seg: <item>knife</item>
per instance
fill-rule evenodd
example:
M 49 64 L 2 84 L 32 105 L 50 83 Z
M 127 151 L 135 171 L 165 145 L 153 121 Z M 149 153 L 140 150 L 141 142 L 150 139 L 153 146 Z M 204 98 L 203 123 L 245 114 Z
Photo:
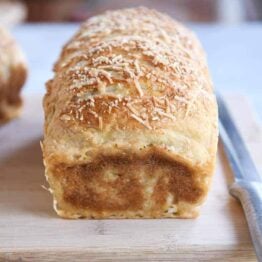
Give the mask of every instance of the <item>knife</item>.
M 226 105 L 221 96 L 217 94 L 217 99 L 219 115 L 219 124 L 220 138 L 222 141 L 224 146 L 224 150 L 227 156 L 230 165 L 235 177 L 233 184 L 230 187 L 230 193 L 240 201 L 242 205 L 246 218 L 258 261 L 262 262 L 262 178 L 257 171 L 243 140 L 237 129 Z

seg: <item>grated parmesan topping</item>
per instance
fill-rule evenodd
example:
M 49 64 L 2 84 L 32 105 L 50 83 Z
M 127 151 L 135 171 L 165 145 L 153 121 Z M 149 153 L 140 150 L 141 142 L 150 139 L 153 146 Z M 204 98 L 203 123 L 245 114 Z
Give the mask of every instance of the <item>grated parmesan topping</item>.
M 115 115 L 121 118 L 120 122 L 125 121 L 126 125 L 121 127 L 126 130 L 131 120 L 130 128 L 141 124 L 149 129 L 162 128 L 161 122 L 173 124 L 179 117 L 187 117 L 197 104 L 200 96 L 208 101 L 210 97 L 210 88 L 211 84 L 206 78 L 206 61 L 201 47 L 194 35 L 184 27 L 167 16 L 145 8 L 136 8 L 110 12 L 91 18 L 84 23 L 79 31 L 64 48 L 60 59 L 55 67 L 55 80 L 62 81 L 66 87 L 65 93 L 71 100 L 70 104 L 64 109 L 61 119 L 65 121 L 79 121 L 87 126 L 97 128 L 102 130 L 108 123 L 117 126 L 119 122 L 110 123 L 109 119 L 116 119 Z

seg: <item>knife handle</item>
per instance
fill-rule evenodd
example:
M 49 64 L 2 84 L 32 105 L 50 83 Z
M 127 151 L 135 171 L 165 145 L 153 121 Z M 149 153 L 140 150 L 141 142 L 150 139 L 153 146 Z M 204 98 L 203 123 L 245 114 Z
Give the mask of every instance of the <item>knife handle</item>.
M 258 261 L 262 262 L 262 182 L 248 181 L 241 180 L 237 180 L 230 188 L 230 193 L 240 201 L 242 205 L 246 218 L 251 236 L 255 249 Z

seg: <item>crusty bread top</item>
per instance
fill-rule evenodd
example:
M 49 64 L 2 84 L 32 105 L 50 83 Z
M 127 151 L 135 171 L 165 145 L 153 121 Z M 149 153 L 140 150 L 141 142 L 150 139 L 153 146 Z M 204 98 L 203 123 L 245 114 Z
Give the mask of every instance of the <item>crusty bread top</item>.
M 139 148 L 154 144 L 167 149 L 177 155 L 184 155 L 185 159 L 195 162 L 205 162 L 214 157 L 217 140 L 217 111 L 215 99 L 204 53 L 200 44 L 194 34 L 180 24 L 169 17 L 156 11 L 145 8 L 136 8 L 109 12 L 92 18 L 86 21 L 78 32 L 65 46 L 59 59 L 55 66 L 55 78 L 48 82 L 44 106 L 46 110 L 46 130 L 49 140 L 44 142 L 48 145 L 49 153 L 59 152 L 65 154 L 65 143 L 57 142 L 62 140 L 67 141 L 67 146 L 75 149 L 74 154 L 79 153 L 79 143 L 94 151 L 99 148 L 109 148 L 118 143 L 118 147 L 126 146 Z

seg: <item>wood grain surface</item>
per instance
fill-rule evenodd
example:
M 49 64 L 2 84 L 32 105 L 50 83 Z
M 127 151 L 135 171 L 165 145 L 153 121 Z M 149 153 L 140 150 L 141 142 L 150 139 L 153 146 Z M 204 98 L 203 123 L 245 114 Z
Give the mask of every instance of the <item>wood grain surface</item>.
M 52 199 L 49 193 L 41 185 L 46 185 L 39 142 L 42 137 L 42 129 L 43 121 L 41 97 L 36 95 L 25 98 L 25 107 L 22 117 L 0 128 L 0 261 L 212 261 L 252 261 L 256 260 L 247 225 L 242 209 L 238 201 L 229 195 L 227 187 L 233 178 L 225 158 L 220 144 L 219 149 L 218 164 L 211 191 L 198 219 L 193 220 L 173 219 L 151 220 L 67 220 L 58 218 L 52 208 Z M 261 127 L 256 123 L 249 106 L 243 97 L 233 96 L 227 99 L 245 139 L 252 152 L 259 169 L 261 173 L 262 139 Z

